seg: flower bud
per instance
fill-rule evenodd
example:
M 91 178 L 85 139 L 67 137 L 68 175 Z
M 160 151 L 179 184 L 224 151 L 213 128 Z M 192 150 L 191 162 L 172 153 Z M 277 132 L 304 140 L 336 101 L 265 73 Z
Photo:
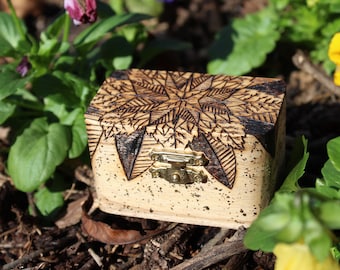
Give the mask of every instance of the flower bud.
M 24 56 L 17 67 L 16 70 L 22 77 L 25 77 L 31 68 L 31 65 L 29 61 L 28 62 L 28 57 L 26 56 Z
M 64 7 L 67 12 L 71 18 L 72 18 L 75 25 L 78 25 L 87 23 L 91 23 L 95 22 L 97 18 L 96 5 L 96 1 L 94 0 L 65 0 L 64 3 Z

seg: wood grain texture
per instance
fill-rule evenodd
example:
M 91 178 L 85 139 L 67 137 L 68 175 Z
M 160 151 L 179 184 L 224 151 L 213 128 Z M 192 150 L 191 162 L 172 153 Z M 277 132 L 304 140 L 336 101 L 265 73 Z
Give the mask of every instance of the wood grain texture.
M 284 83 L 277 79 L 212 75 L 184 72 L 173 72 L 131 69 L 126 71 L 118 71 L 105 81 L 92 101 L 85 115 L 89 140 L 89 147 L 95 179 L 95 185 L 100 209 L 108 213 L 176 222 L 232 228 L 236 229 L 240 226 L 249 226 L 259 213 L 271 199 L 284 155 L 285 120 Z M 206 181 L 187 184 L 172 183 L 160 177 L 153 178 L 149 168 L 164 167 L 163 162 L 153 161 L 150 157 L 151 151 L 187 153 L 202 153 L 210 161 L 207 165 L 187 167 L 202 172 L 207 177 Z
M 234 150 L 244 150 L 244 140 L 248 133 L 253 135 L 265 145 L 264 137 L 275 125 L 281 106 L 284 95 L 284 84 L 281 80 L 249 77 L 240 77 L 182 72 L 133 70 L 115 72 L 112 77 L 107 79 L 91 103 L 86 115 L 89 120 L 96 116 L 98 123 L 91 122 L 88 126 L 89 144 L 90 152 L 92 156 L 102 135 L 106 138 L 115 137 L 120 160 L 123 165 L 126 177 L 130 180 L 137 177 L 151 166 L 152 162 L 146 160 L 151 147 L 173 149 L 189 149 L 205 152 L 210 162 L 206 168 L 215 178 L 230 188 L 234 186 L 236 171 L 236 160 Z

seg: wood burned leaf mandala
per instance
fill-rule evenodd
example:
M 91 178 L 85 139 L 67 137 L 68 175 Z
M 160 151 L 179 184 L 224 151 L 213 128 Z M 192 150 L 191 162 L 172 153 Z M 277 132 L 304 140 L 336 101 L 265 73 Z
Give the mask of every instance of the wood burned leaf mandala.
M 118 153 L 126 175 L 129 180 L 138 176 L 150 167 L 153 163 L 148 155 L 152 148 L 181 149 L 189 148 L 195 151 L 204 152 L 210 161 L 206 168 L 210 174 L 228 187 L 232 188 L 236 175 L 236 162 L 235 151 L 244 149 L 245 137 L 249 134 L 259 137 L 271 130 L 278 116 L 283 96 L 283 86 L 281 80 L 246 77 L 238 77 L 219 75 L 212 75 L 193 73 L 140 70 L 134 70 L 116 72 L 104 83 L 91 103 L 87 113 L 97 115 L 102 130 L 101 134 L 97 133 L 97 140 L 91 139 L 89 144 L 91 155 L 95 150 L 100 136 L 114 137 Z

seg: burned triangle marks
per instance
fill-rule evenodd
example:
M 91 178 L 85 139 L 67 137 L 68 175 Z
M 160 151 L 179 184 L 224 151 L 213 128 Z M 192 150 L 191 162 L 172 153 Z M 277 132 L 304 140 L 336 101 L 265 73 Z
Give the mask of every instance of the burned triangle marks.
M 213 143 L 213 139 L 209 140 L 203 133 L 199 133 L 198 137 L 195 137 L 189 145 L 190 148 L 195 151 L 203 152 L 209 160 L 209 164 L 205 166 L 209 173 L 220 182 L 229 188 L 232 189 L 236 176 L 236 157 L 232 148 L 224 145 L 224 149 L 218 149 L 218 143 Z
M 132 180 L 132 175 L 135 163 L 141 148 L 145 132 L 145 128 L 134 132 L 130 134 L 116 134 L 115 137 L 116 148 L 118 153 L 119 158 L 123 167 L 125 174 L 128 180 Z

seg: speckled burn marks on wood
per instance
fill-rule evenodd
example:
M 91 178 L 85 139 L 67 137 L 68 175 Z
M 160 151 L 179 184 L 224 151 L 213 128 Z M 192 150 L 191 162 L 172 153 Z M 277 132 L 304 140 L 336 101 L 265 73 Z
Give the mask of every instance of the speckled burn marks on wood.
M 98 120 L 98 126 L 93 126 L 88 129 L 90 154 L 93 155 L 102 136 L 106 138 L 114 137 L 118 154 L 128 180 L 136 178 L 148 169 L 153 163 L 148 156 L 151 148 L 187 149 L 203 152 L 210 161 L 206 168 L 208 172 L 227 187 L 232 188 L 236 178 L 237 165 L 235 151 L 242 151 L 244 147 L 244 139 L 247 134 L 253 135 L 264 144 L 263 139 L 267 132 L 272 130 L 277 119 L 282 103 L 284 86 L 281 80 L 247 77 L 240 77 L 182 72 L 174 72 L 143 70 L 133 70 L 115 72 L 102 86 L 88 108 L 86 117 Z

